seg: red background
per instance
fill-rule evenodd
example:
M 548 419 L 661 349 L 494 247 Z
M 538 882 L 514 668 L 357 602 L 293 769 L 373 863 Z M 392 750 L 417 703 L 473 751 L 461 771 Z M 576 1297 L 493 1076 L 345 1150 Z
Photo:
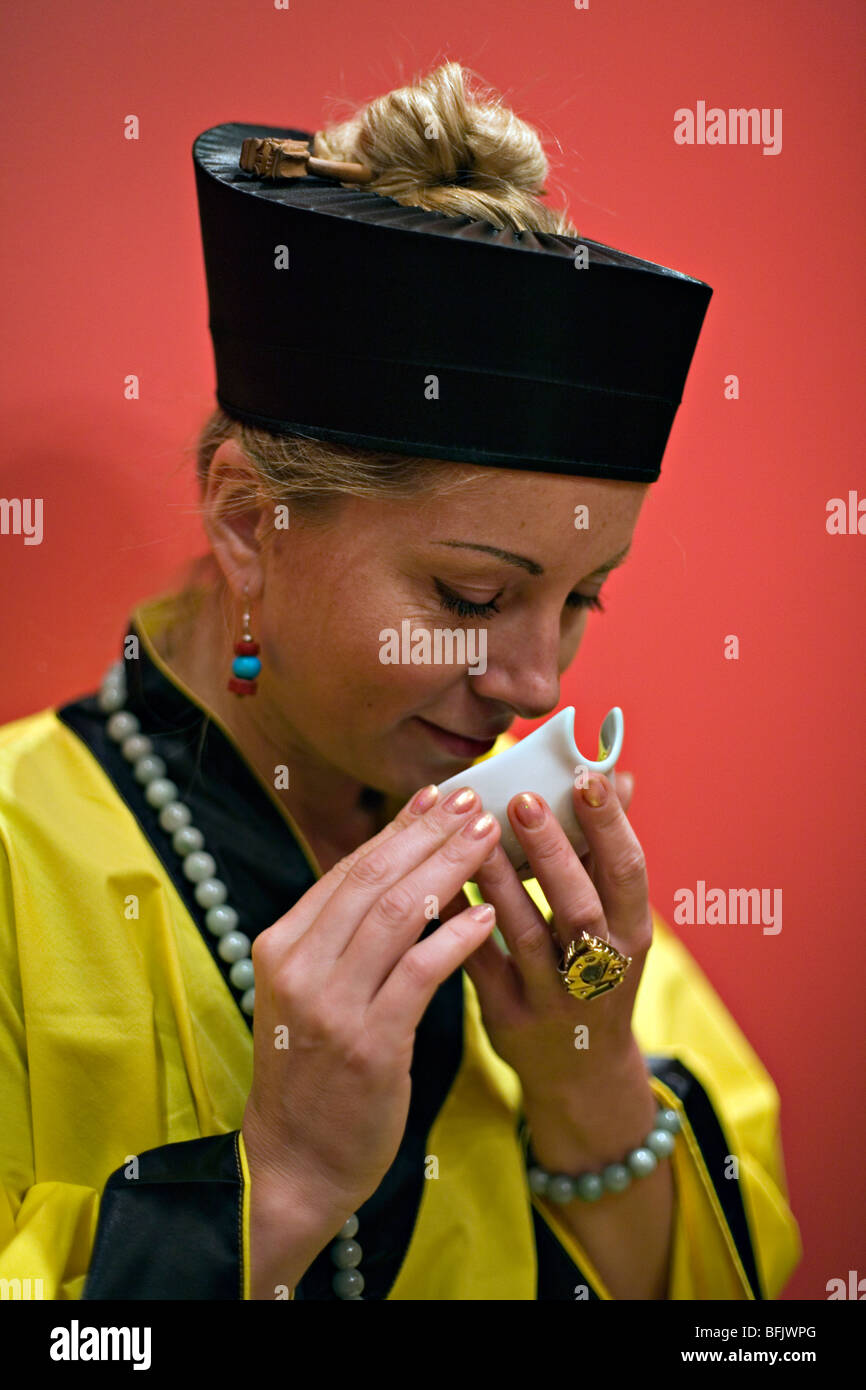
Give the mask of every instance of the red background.
M 8 316 L 3 381 L 2 496 L 44 498 L 44 540 L 38 547 L 1 535 L 4 668 L 0 719 L 11 719 L 92 689 L 118 646 L 131 603 L 162 588 L 200 543 L 189 449 L 213 401 L 213 372 L 190 147 L 208 125 L 238 119 L 316 128 L 329 118 L 396 86 L 449 58 L 473 68 L 540 130 L 555 164 L 548 186 L 585 235 L 705 279 L 715 291 L 662 471 L 639 520 L 632 557 L 608 584 L 608 614 L 595 618 L 561 695 L 578 706 L 577 737 L 589 749 L 609 705 L 622 705 L 628 725 L 622 766 L 637 773 L 631 819 L 649 857 L 653 903 L 670 923 L 678 886 L 758 886 L 783 889 L 783 931 L 765 937 L 758 926 L 678 927 L 780 1088 L 787 1171 L 806 1254 L 783 1296 L 823 1300 L 827 1280 L 864 1266 L 862 1029 L 864 741 L 863 574 L 866 536 L 826 534 L 826 501 L 865 484 L 859 363 L 863 361 L 862 7 L 851 0 L 732 0 L 720 7 L 679 0 L 508 5 L 448 0 L 402 12 L 389 0 L 293 2 L 288 12 L 236 0 L 184 7 L 171 0 L 136 6 L 48 1 L 5 18 L 3 303 Z M 783 108 L 782 153 L 763 156 L 760 146 L 675 145 L 673 110 L 706 105 Z M 123 376 L 140 374 L 142 399 L 124 401 Z M 722 659 L 726 634 L 740 636 L 740 660 Z M 726 374 L 740 376 L 740 401 L 723 399 Z M 122 138 L 127 114 L 141 118 L 140 141 Z

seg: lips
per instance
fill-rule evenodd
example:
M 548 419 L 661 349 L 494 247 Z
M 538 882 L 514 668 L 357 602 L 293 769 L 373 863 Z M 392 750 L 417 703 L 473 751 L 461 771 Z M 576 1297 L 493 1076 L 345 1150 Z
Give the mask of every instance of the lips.
M 504 729 L 481 737 L 454 732 L 416 715 L 417 722 L 436 738 L 438 744 L 452 755 L 461 758 L 477 758 L 490 750 Z
M 443 732 L 451 734 L 455 736 L 473 740 L 479 742 L 494 742 L 499 735 L 498 733 L 482 734 L 471 734 L 444 728 L 443 726 L 436 726 Z

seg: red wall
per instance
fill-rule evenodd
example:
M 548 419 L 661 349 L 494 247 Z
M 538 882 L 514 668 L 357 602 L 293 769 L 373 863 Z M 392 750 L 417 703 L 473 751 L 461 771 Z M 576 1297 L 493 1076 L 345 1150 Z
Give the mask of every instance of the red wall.
M 703 278 L 716 290 L 662 471 L 641 516 L 632 558 L 608 585 L 608 614 L 595 617 L 562 697 L 578 705 L 578 733 L 589 746 L 608 706 L 619 702 L 628 720 L 623 766 L 637 772 L 632 820 L 647 852 L 655 907 L 671 922 L 676 888 L 706 884 L 783 889 L 783 931 L 771 937 L 755 926 L 678 928 L 775 1078 L 781 1093 L 788 1178 L 807 1253 L 784 1296 L 822 1300 L 827 1280 L 864 1263 L 862 1036 L 864 740 L 863 578 L 866 536 L 826 534 L 826 501 L 865 486 L 859 363 L 863 361 L 862 7 L 852 0 L 732 0 L 718 7 L 680 0 L 503 5 L 502 0 L 396 8 L 391 0 L 295 2 L 288 12 L 237 0 L 190 6 L 156 0 L 145 6 L 45 1 L 5 19 L 2 299 L 8 320 L 3 376 L 2 496 L 44 498 L 43 544 L 0 535 L 4 667 L 0 719 L 10 719 L 91 689 L 116 650 L 131 601 L 159 589 L 200 541 L 188 448 L 212 403 L 213 377 L 190 148 L 195 134 L 223 120 L 264 121 L 316 129 L 331 112 L 324 97 L 364 101 L 450 57 L 473 67 L 562 150 L 550 188 L 561 189 L 582 233 Z M 764 156 L 759 146 L 675 145 L 673 111 L 697 104 L 783 109 L 782 153 Z M 122 378 L 140 374 L 141 401 L 123 401 Z M 122 139 L 126 115 L 140 117 L 140 141 Z M 740 660 L 722 658 L 726 634 L 739 635 Z M 725 376 L 739 376 L 740 400 L 724 399 Z

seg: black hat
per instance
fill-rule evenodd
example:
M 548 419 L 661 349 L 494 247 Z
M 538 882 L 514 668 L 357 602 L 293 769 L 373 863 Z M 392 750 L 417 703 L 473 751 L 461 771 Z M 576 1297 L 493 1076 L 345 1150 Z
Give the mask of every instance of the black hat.
M 262 140 L 313 142 L 312 132 L 230 122 L 206 130 L 193 145 L 219 403 L 230 416 L 279 434 L 298 434 L 354 446 L 490 466 L 648 482 L 656 480 L 712 290 L 701 281 L 586 238 L 498 228 L 484 221 L 411 207 L 342 179 L 309 173 L 283 181 L 240 167 L 242 149 Z

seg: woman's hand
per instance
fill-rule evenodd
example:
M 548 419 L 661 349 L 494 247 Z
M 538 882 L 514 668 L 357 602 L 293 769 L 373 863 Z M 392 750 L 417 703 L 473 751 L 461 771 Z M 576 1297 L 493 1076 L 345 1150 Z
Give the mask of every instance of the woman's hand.
M 483 896 L 496 908 L 497 924 L 511 953 L 508 957 L 490 937 L 463 963 L 478 991 L 484 1025 L 498 1054 L 520 1075 L 524 1109 L 533 1137 L 533 1148 L 543 1163 L 545 1150 L 554 1166 L 564 1166 L 565 1156 L 590 1158 L 600 1132 L 615 1146 L 612 1107 L 626 1100 L 624 1147 L 637 1143 L 635 1104 L 649 1123 L 656 1110 L 631 1026 L 635 997 L 653 934 L 645 856 L 624 812 L 633 788 L 625 784 L 626 774 L 617 774 L 622 801 L 606 776 L 592 777 L 588 791 L 603 788 L 603 803 L 591 806 L 580 789 L 573 792 L 575 812 L 590 851 L 579 859 L 543 798 L 525 794 L 512 798 L 507 809 L 510 821 L 554 916 L 550 926 L 527 893 L 500 844 L 473 878 Z M 568 994 L 558 972 L 561 951 L 584 930 L 607 940 L 632 962 L 621 985 L 592 1001 L 580 1001 Z M 534 805 L 538 821 L 526 826 L 520 816 Z
M 416 1027 L 437 988 L 489 934 L 495 921 L 491 908 L 464 909 L 419 941 L 431 916 L 430 903 L 451 901 L 497 842 L 500 828 L 492 816 L 483 817 L 479 796 L 465 790 L 418 814 L 411 802 L 381 832 L 331 869 L 278 921 L 255 939 L 252 951 L 256 985 L 253 1082 L 241 1126 L 253 1181 L 266 1196 L 267 1215 L 288 1209 L 305 1222 L 304 1250 L 318 1250 L 376 1189 L 395 1158 L 405 1128 L 411 1092 L 410 1070 Z M 261 1220 L 260 1249 L 268 1245 L 268 1219 Z M 314 1222 L 298 1213 L 314 1211 Z

